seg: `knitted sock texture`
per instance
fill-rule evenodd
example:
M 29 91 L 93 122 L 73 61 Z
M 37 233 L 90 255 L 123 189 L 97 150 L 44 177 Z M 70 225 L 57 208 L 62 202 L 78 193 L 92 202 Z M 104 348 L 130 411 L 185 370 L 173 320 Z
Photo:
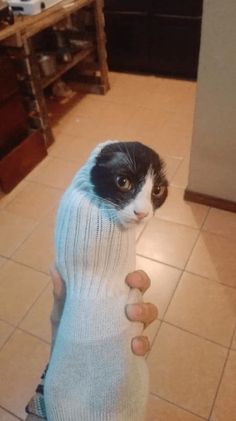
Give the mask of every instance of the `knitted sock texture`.
M 41 377 L 41 380 L 37 387 L 34 395 L 30 400 L 25 409 L 28 414 L 35 415 L 40 418 L 45 419 L 46 419 L 46 412 L 44 398 L 44 381 L 47 370 L 48 367 L 46 367 Z
M 77 187 L 87 183 L 86 171 L 90 168 L 84 167 L 77 175 L 62 199 L 58 213 L 56 231 L 56 259 L 57 267 L 66 285 L 66 300 L 45 382 L 45 402 L 48 421 L 135 421 L 143 420 L 148 392 L 148 374 L 145 359 L 134 355 L 131 350 L 131 341 L 134 336 L 140 334 L 142 327 L 139 323 L 129 322 L 125 314 L 126 303 L 141 301 L 141 297 L 138 291 L 129 289 L 125 282 L 126 274 L 135 269 L 135 233 L 133 228 L 125 229 L 117 221 L 114 213 L 101 202 L 95 199 L 86 187 L 86 191 Z

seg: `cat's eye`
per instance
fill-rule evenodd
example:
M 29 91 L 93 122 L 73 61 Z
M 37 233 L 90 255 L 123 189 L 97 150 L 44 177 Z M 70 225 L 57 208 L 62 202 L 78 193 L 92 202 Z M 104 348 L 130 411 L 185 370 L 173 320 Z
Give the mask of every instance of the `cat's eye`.
M 124 192 L 130 191 L 132 188 L 132 184 L 128 178 L 124 176 L 117 176 L 115 182 L 116 180 L 116 184 L 119 189 L 120 190 Z
M 165 191 L 166 187 L 163 185 L 159 185 L 155 187 L 154 186 L 152 193 L 153 197 L 158 198 L 162 196 Z

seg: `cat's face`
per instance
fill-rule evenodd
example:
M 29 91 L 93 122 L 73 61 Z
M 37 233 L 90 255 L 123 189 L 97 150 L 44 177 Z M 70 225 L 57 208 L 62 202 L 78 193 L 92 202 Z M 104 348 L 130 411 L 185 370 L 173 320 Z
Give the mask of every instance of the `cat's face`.
M 153 216 L 155 210 L 162 205 L 167 196 L 167 189 L 168 183 L 165 177 L 163 169 L 163 163 L 156 152 L 144 145 L 138 142 L 115 142 L 104 146 L 96 158 L 96 162 L 91 171 L 91 181 L 95 194 L 114 207 L 116 211 L 118 219 L 122 224 L 127 226 L 131 223 L 138 223 L 141 221 L 146 221 Z

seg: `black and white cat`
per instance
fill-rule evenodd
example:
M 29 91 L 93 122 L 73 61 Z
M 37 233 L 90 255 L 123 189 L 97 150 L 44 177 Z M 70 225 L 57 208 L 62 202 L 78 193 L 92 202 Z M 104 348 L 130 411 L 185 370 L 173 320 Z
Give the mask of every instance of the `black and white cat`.
M 138 142 L 127 142 L 109 141 L 97 146 L 86 163 L 77 174 L 63 196 L 59 207 L 56 228 L 56 266 L 66 286 L 66 300 L 45 382 L 45 398 L 47 417 L 48 421 L 140 421 L 144 419 L 146 403 L 148 395 L 148 372 L 145 359 L 134 355 L 131 350 L 131 339 L 140 334 L 142 327 L 139 323 L 129 322 L 125 315 L 125 307 L 127 303 L 139 302 L 142 298 L 139 291 L 129 289 L 124 280 L 127 274 L 135 269 L 135 227 L 137 223 L 148 220 L 167 198 L 167 182 L 163 169 L 163 163 L 157 154 L 151 149 Z
M 139 222 L 142 218 L 146 220 L 153 216 L 153 212 L 163 203 L 166 198 L 167 192 L 167 182 L 163 170 L 164 165 L 156 152 L 144 145 L 138 142 L 115 142 L 106 144 L 97 156 L 96 163 L 91 171 L 91 182 L 93 186 L 95 194 L 101 198 L 108 200 L 116 207 L 120 221 L 126 224 L 132 222 Z

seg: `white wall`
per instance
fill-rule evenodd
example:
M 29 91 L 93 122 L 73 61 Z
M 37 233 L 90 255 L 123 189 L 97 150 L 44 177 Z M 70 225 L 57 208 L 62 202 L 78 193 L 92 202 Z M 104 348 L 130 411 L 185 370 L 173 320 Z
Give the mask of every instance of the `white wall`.
M 188 190 L 236 202 L 236 0 L 204 0 L 204 8 L 198 79 L 197 96 L 193 132 Z

